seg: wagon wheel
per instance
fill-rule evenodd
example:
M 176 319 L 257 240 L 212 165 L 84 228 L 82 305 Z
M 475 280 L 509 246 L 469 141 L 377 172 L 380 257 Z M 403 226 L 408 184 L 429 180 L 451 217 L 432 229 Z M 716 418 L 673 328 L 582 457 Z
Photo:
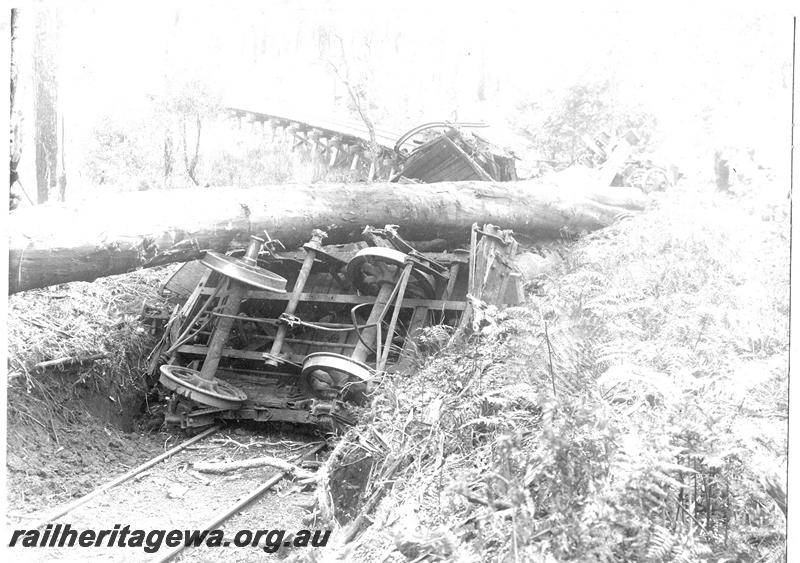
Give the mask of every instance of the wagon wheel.
M 304 360 L 300 379 L 303 390 L 313 396 L 330 400 L 340 397 L 358 403 L 363 400 L 367 382 L 371 379 L 373 372 L 366 364 L 339 354 L 323 352 L 309 354 Z
M 383 282 L 396 282 L 404 266 L 407 255 L 394 249 L 379 247 L 369 247 L 359 251 L 347 265 L 347 276 L 350 281 L 363 295 L 377 295 Z M 406 296 L 413 298 L 432 299 L 435 293 L 435 287 L 433 277 L 414 267 L 406 289 Z
M 160 383 L 180 396 L 208 406 L 225 409 L 236 409 L 247 399 L 246 393 L 224 381 L 216 378 L 209 380 L 202 378 L 199 371 L 176 365 L 162 365 L 160 369 L 161 375 L 159 379 Z
M 416 127 L 403 134 L 397 141 L 393 148 L 395 153 L 408 156 L 415 149 L 409 150 L 403 149 L 403 145 L 407 143 L 411 138 L 427 130 L 434 129 L 442 129 L 447 130 L 455 128 L 478 128 L 487 127 L 485 123 L 443 122 L 429 122 Z
M 270 271 L 248 263 L 239 258 L 207 250 L 200 263 L 225 276 L 252 287 L 277 293 L 285 293 L 286 279 Z

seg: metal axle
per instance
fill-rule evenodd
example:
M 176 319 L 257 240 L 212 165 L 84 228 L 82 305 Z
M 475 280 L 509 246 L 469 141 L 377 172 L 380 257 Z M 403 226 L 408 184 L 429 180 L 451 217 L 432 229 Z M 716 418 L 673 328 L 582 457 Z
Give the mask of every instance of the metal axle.
M 211 380 L 215 377 L 224 348 L 234 324 L 241 307 L 241 303 L 248 289 L 246 285 L 232 278 L 228 278 L 228 291 L 225 303 L 220 311 L 224 316 L 219 317 L 208 346 L 208 351 L 199 374 L 202 379 Z M 264 240 L 252 235 L 250 243 L 243 259 L 249 264 L 256 265 L 259 251 Z
M 285 311 L 285 315 L 293 315 L 295 312 L 300 301 L 302 293 L 312 269 L 316 255 L 316 249 L 320 247 L 323 238 L 327 237 L 327 234 L 321 230 L 316 229 L 312 231 L 312 237 L 308 244 L 305 245 L 306 256 L 300 270 L 291 295 Z M 275 356 L 279 356 L 285 340 L 288 329 L 286 324 L 281 324 L 278 328 L 273 344 L 270 351 L 270 355 Z M 271 358 L 265 361 L 266 364 L 277 367 L 279 362 L 275 359 Z

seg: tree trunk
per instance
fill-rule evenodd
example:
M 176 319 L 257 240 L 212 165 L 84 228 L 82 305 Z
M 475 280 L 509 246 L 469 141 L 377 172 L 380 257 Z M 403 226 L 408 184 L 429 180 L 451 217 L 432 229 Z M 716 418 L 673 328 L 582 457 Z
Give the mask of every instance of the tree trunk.
M 597 192 L 576 192 L 534 182 L 501 183 L 485 182 L 447 182 L 432 184 L 369 184 L 285 185 L 250 188 L 217 188 L 123 193 L 109 195 L 74 205 L 20 209 L 10 214 L 9 292 L 123 273 L 138 268 L 194 259 L 206 248 L 220 251 L 246 246 L 249 236 L 266 230 L 288 248 L 297 248 L 308 240 L 314 227 L 327 231 L 329 245 L 360 240 L 364 226 L 400 225 L 400 235 L 409 240 L 445 239 L 459 245 L 468 241 L 472 223 L 491 223 L 513 231 L 522 239 L 552 239 L 598 229 L 610 224 L 622 213 L 643 208 L 644 197 L 632 197 L 630 189 L 614 188 L 602 192 L 603 203 L 597 202 Z
M 67 184 L 66 151 L 66 138 L 64 112 L 60 109 L 57 114 L 59 123 L 58 132 L 58 141 L 59 151 L 57 160 L 58 182 L 58 198 L 61 202 L 65 201 Z
M 169 129 L 165 129 L 164 138 L 164 156 L 163 179 L 163 187 L 167 189 L 170 185 L 170 176 L 172 172 L 173 164 L 173 143 L 171 134 Z
M 36 11 L 36 21 L 34 51 L 35 138 L 35 153 L 38 203 L 43 203 L 49 200 L 51 192 L 58 186 L 58 131 L 57 92 L 59 28 L 58 9 L 52 8 L 42 8 Z
M 198 187 L 199 183 L 196 178 L 196 168 L 199 158 L 200 141 L 201 131 L 201 121 L 199 113 L 196 116 L 196 127 L 197 131 L 195 147 L 193 155 L 190 160 L 187 147 L 188 143 L 187 138 L 186 115 L 181 118 L 182 132 L 182 139 L 185 167 L 187 174 L 192 182 Z
M 21 154 L 21 139 L 20 135 L 21 125 L 21 117 L 17 107 L 16 94 L 18 78 L 18 60 L 19 56 L 17 48 L 19 20 L 19 8 L 11 9 L 10 20 L 11 41 L 10 46 L 10 131 L 11 135 L 10 144 L 10 186 L 13 186 L 19 179 L 17 169 Z M 17 201 L 14 193 L 11 198 L 10 204 L 12 209 L 16 208 Z

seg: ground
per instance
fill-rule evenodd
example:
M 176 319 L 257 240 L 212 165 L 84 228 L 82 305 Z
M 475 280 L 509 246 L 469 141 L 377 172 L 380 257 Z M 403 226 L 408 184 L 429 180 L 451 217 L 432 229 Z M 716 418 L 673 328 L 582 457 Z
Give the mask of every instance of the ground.
M 110 425 L 86 415 L 83 422 L 70 425 L 58 425 L 58 442 L 37 426 L 17 424 L 9 426 L 7 459 L 9 515 L 16 518 L 43 508 L 49 508 L 69 501 L 91 491 L 100 483 L 109 481 L 118 475 L 123 468 L 133 467 L 161 452 L 165 441 L 176 439 L 161 432 L 152 434 L 135 432 L 125 433 Z
M 141 530 L 204 529 L 219 511 L 230 506 L 276 472 L 273 468 L 263 467 L 222 475 L 203 474 L 192 470 L 192 465 L 197 461 L 236 460 L 266 455 L 289 459 L 307 449 L 310 445 L 297 442 L 298 436 L 275 432 L 265 437 L 263 431 L 241 428 L 222 431 L 192 446 L 130 480 L 90 501 L 54 522 L 68 524 L 74 529 L 111 529 L 115 524 Z M 302 505 L 310 501 L 310 495 L 290 481 L 283 481 L 244 511 L 217 527 L 226 530 L 225 540 L 231 541 L 238 530 L 303 529 L 306 510 Z M 92 550 L 91 561 L 142 561 L 154 556 L 139 548 L 132 547 L 125 550 L 104 547 Z M 224 549 L 225 561 L 259 561 L 284 557 L 281 553 L 264 553 L 263 546 Z M 75 556 L 75 548 L 50 549 L 28 549 L 19 554 L 36 561 L 62 561 Z M 219 559 L 222 548 L 204 547 L 184 552 L 177 560 L 190 562 Z M 97 474 L 99 480 L 87 487 L 87 491 L 119 474 L 126 464 L 110 458 L 105 475 Z M 171 447 L 185 437 L 169 436 L 165 447 Z M 129 458 L 137 464 L 152 456 L 151 452 L 137 459 L 135 454 Z M 35 517 L 48 513 L 49 505 L 41 512 L 25 514 Z M 84 468 L 78 466 L 78 472 L 84 476 Z M 68 481 L 71 475 L 64 475 L 61 480 Z M 168 550 L 162 546 L 161 555 Z
M 174 270 L 174 266 L 101 279 L 93 283 L 79 282 L 12 295 L 9 305 L 9 396 L 7 450 L 7 522 L 10 528 L 22 528 L 48 514 L 54 507 L 65 505 L 189 438 L 194 432 L 163 428 L 161 407 L 150 392 L 153 382 L 143 377 L 147 354 L 154 341 L 149 324 L 140 316 L 144 303 L 161 304 L 158 288 Z M 204 475 L 190 470 L 195 460 L 235 460 L 266 455 L 290 459 L 305 451 L 317 437 L 310 429 L 281 426 L 238 426 L 225 429 L 54 521 L 77 528 L 110 529 L 116 523 L 146 530 L 203 528 L 210 517 L 255 488 L 276 471 L 269 468 L 251 469 L 231 475 Z M 232 533 L 239 530 L 286 529 L 290 531 L 307 528 L 303 520 L 312 496 L 286 479 L 249 507 L 220 526 Z M 140 561 L 154 557 L 140 549 L 96 549 L 91 560 Z M 252 561 L 285 557 L 286 549 L 268 554 L 260 548 L 232 548 L 224 553 L 227 561 Z M 63 357 L 85 357 L 104 352 L 108 357 L 87 364 L 37 371 L 36 363 Z M 22 560 L 74 560 L 75 551 L 64 549 L 40 549 L 15 553 Z M 218 558 L 218 552 L 205 547 L 183 553 L 177 561 L 203 561 Z

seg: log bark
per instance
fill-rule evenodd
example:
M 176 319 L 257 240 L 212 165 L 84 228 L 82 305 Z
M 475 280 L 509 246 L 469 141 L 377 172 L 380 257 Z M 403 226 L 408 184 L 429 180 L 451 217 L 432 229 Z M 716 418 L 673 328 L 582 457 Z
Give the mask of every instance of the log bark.
M 602 204 L 594 192 L 578 193 L 539 183 L 445 182 L 433 184 L 348 184 L 284 185 L 248 188 L 217 188 L 119 193 L 77 203 L 47 205 L 15 210 L 9 216 L 9 293 L 73 281 L 91 281 L 99 277 L 123 273 L 139 268 L 195 259 L 205 250 L 223 251 L 246 246 L 250 235 L 266 230 L 288 248 L 297 248 L 308 240 L 314 227 L 328 232 L 327 244 L 359 241 L 365 225 L 381 227 L 387 224 L 400 225 L 400 234 L 408 240 L 444 239 L 460 244 L 468 241 L 472 223 L 491 223 L 538 241 L 591 231 L 607 226 L 623 214 L 644 208 L 644 198 L 615 187 L 603 193 Z

